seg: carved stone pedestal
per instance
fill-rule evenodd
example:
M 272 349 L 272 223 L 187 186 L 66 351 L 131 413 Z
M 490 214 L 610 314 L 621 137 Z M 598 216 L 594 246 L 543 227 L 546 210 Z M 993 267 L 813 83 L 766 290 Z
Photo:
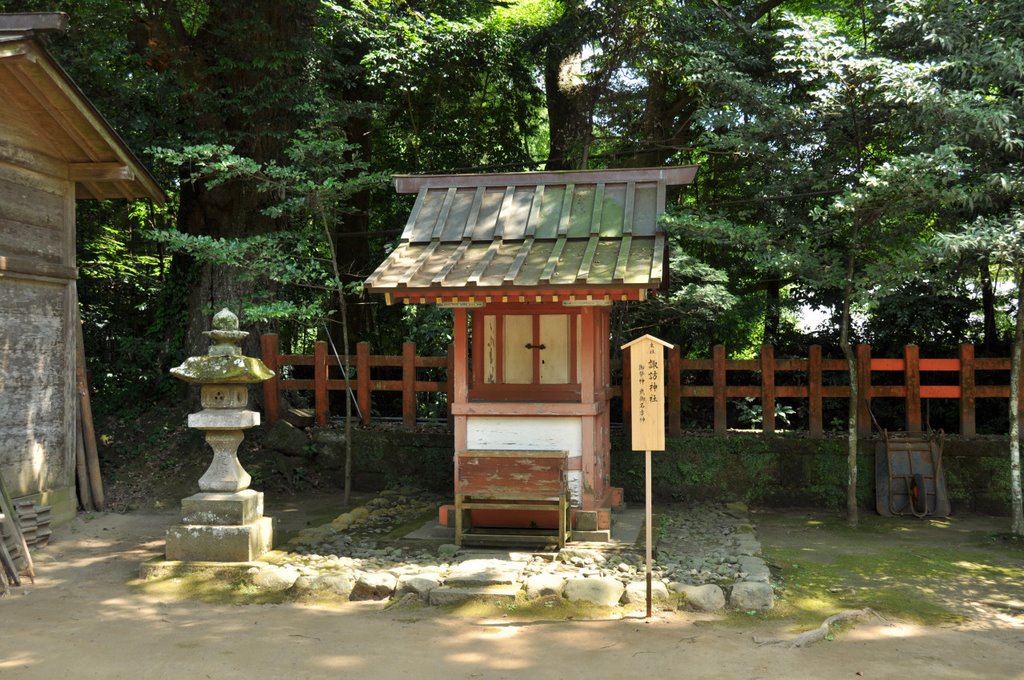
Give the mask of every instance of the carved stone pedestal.
M 263 515 L 263 493 L 249 489 L 231 493 L 201 492 L 182 500 L 182 524 L 168 528 L 166 539 L 166 560 L 238 562 L 254 560 L 272 548 L 272 519 Z

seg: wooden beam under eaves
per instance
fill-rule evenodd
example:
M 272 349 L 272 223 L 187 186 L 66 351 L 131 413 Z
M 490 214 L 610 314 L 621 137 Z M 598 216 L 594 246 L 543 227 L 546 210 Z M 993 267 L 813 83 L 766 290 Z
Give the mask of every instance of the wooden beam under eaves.
M 118 162 L 82 162 L 69 164 L 68 177 L 71 181 L 84 182 L 132 181 L 136 178 L 133 170 L 128 166 Z
M 69 18 L 66 13 L 52 12 L 39 12 L 37 13 L 8 13 L 0 14 L 0 33 L 52 32 L 51 31 L 66 33 L 68 28 Z

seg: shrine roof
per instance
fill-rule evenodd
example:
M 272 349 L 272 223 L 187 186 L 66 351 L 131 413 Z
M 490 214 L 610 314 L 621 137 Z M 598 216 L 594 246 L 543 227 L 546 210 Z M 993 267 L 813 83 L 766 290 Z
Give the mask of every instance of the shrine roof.
M 483 294 L 570 290 L 583 294 L 647 290 L 660 287 L 665 277 L 665 237 L 657 218 L 665 210 L 666 186 L 692 183 L 697 166 L 657 168 L 469 175 L 395 176 L 394 181 L 397 192 L 418 194 L 398 245 L 366 281 L 368 291 L 414 301 L 450 298 L 454 293 Z

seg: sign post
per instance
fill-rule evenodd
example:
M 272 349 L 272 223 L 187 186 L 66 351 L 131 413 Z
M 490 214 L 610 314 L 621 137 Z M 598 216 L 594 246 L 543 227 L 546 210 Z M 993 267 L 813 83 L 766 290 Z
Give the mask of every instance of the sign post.
M 645 529 L 647 617 L 652 616 L 652 508 L 651 451 L 665 451 L 664 394 L 664 350 L 672 345 L 650 335 L 644 335 L 622 346 L 629 351 L 629 369 L 631 404 L 631 448 L 635 451 L 645 451 Z

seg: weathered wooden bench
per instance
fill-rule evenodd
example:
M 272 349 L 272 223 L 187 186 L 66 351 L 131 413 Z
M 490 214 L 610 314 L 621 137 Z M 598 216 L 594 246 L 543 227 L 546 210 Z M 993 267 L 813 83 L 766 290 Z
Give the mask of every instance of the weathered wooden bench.
M 468 543 L 499 545 L 506 544 L 536 544 L 542 542 L 556 542 L 560 549 L 570 537 L 570 511 L 567 478 L 568 451 L 480 450 L 456 451 L 456 483 L 455 506 L 456 545 Z M 538 527 L 473 527 L 471 512 L 475 510 L 508 511 L 552 511 L 557 513 L 557 529 L 546 529 Z

